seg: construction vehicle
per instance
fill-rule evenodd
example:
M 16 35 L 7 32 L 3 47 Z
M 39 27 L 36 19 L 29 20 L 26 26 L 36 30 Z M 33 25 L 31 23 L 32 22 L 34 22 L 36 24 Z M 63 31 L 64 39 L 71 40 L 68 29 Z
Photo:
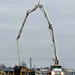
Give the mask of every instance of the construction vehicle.
M 20 38 L 22 31 L 27 19 L 28 15 L 33 12 L 38 8 L 40 8 L 44 15 L 48 23 L 49 27 L 48 27 L 51 33 L 50 32 L 52 39 L 54 50 L 54 54 L 55 56 L 53 60 L 54 62 L 55 63 L 51 66 L 49 74 L 52 75 L 64 75 L 64 73 L 61 65 L 59 65 L 59 61 L 57 56 L 56 45 L 54 34 L 54 30 L 50 21 L 49 20 L 47 15 L 44 9 L 43 5 L 39 4 L 41 3 L 39 1 L 37 6 L 36 4 L 35 7 L 33 9 L 29 10 L 26 12 L 26 16 L 23 22 L 22 26 L 16 39 L 17 39 L 17 44 L 18 42 L 19 37 Z M 20 63 L 20 57 L 19 59 L 19 65 Z M 18 53 L 19 53 L 19 49 L 18 48 Z M 19 55 L 19 54 L 18 54 L 18 55 Z
M 29 69 L 29 68 L 18 65 L 19 66 L 15 66 L 14 69 L 13 75 L 35 75 L 35 74 L 34 70 Z

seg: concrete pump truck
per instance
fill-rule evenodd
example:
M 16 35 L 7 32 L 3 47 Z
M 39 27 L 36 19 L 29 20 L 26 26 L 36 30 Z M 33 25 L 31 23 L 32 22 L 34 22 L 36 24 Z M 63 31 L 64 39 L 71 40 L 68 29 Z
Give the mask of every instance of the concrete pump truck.
M 48 74 L 51 75 L 64 75 L 64 73 L 62 67 L 59 63 L 59 61 L 57 55 L 56 44 L 54 34 L 54 29 L 50 21 L 49 20 L 49 19 L 44 9 L 43 5 L 39 4 L 41 3 L 39 1 L 37 5 L 34 5 L 36 6 L 32 9 L 27 11 L 26 14 L 25 18 L 23 22 L 20 30 L 18 35 L 16 39 L 18 44 L 18 39 L 19 39 L 22 32 L 24 26 L 26 22 L 26 20 L 29 14 L 33 12 L 38 8 L 40 8 L 46 19 L 48 23 L 49 27 L 48 27 L 51 33 L 50 32 L 52 39 L 53 45 L 54 49 L 53 47 L 54 51 L 54 56 L 55 56 L 53 60 L 55 62 L 53 63 L 55 64 L 51 65 L 50 70 Z M 19 50 L 18 48 L 18 52 L 19 62 L 19 66 L 20 64 L 20 58 L 19 54 Z

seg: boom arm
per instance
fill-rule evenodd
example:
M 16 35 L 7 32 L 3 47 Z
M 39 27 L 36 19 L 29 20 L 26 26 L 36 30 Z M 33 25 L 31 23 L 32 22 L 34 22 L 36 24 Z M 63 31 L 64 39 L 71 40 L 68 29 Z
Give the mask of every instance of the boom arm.
M 19 39 L 22 31 L 27 18 L 29 14 L 33 12 L 34 11 L 39 7 L 45 16 L 48 22 L 49 26 L 49 28 L 51 31 L 52 38 L 54 50 L 55 58 L 54 60 L 55 64 L 59 65 L 57 64 L 59 64 L 56 51 L 56 47 L 54 35 L 54 31 L 52 25 L 49 20 L 45 11 L 43 7 L 39 2 L 38 5 L 37 5 L 32 9 L 27 11 L 26 16 L 23 23 L 21 28 L 17 37 L 17 41 Z
M 23 22 L 22 26 L 16 39 L 18 40 L 19 39 L 22 32 L 24 26 L 27 18 L 30 13 L 34 11 L 38 8 L 38 5 L 36 5 L 32 10 L 28 10 L 26 14 L 26 16 Z
M 47 20 L 49 25 L 49 29 L 51 30 L 52 38 L 54 49 L 55 59 L 54 60 L 55 64 L 57 64 L 58 66 L 59 62 L 57 57 L 56 48 L 56 47 L 54 35 L 54 31 L 52 25 L 49 20 L 45 11 L 42 5 L 39 5 L 39 7 L 44 14 Z

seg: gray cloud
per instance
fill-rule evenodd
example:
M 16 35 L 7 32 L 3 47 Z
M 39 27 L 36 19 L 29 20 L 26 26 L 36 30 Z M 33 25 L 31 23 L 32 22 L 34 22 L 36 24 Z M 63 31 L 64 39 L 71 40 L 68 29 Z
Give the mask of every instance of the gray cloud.
M 58 1 L 52 0 L 46 2 L 43 0 L 41 0 L 41 4 L 43 4 L 45 8 L 49 18 L 53 25 L 55 33 L 55 38 L 56 38 L 58 54 L 62 64 L 66 67 L 69 68 L 75 68 L 74 62 L 73 62 L 68 58 L 71 58 L 75 60 L 75 54 L 74 56 L 75 50 L 74 52 L 75 38 L 75 20 L 75 2 L 74 0 L 70 1 L 72 0 L 67 1 L 69 0 L 64 1 L 66 0 L 61 1 L 59 0 Z M 26 13 L 26 11 L 33 8 L 38 2 L 38 0 L 37 1 L 33 0 L 34 1 L 28 0 L 21 0 L 23 1 L 17 0 L 18 1 L 12 0 L 5 0 L 7 1 L 2 0 L 1 2 L 0 0 L 0 39 L 0 50 L 1 48 L 0 57 L 1 57 L 0 59 L 4 59 L 4 60 L 0 62 L 3 63 L 7 65 L 14 65 L 18 63 L 17 55 L 16 38 L 18 34 L 20 28 L 25 17 Z M 49 66 L 53 63 L 51 59 L 52 59 L 54 55 L 53 54 L 53 50 L 51 38 L 48 28 L 47 29 L 48 25 L 47 22 L 42 13 L 38 8 L 36 11 L 30 14 L 27 20 L 19 41 L 20 50 L 21 60 L 26 60 L 27 65 L 29 65 L 29 59 L 30 57 L 43 58 L 50 58 L 50 62 L 49 60 L 45 60 L 49 62 L 45 62 L 47 63 L 42 62 L 43 60 L 40 62 L 37 61 L 37 58 L 35 62 L 33 58 L 33 64 L 36 64 L 36 67 L 38 64 L 38 67 L 45 66 Z M 61 58 L 65 58 L 66 60 L 64 63 Z M 70 61 L 71 62 L 67 62 L 67 57 Z M 10 61 L 13 60 L 13 63 Z M 70 66 L 73 65 L 72 67 Z M 6 57 L 7 59 L 5 59 Z M 28 61 L 27 59 L 28 57 Z M 8 61 L 6 60 L 8 59 Z M 41 64 L 43 65 L 40 65 Z

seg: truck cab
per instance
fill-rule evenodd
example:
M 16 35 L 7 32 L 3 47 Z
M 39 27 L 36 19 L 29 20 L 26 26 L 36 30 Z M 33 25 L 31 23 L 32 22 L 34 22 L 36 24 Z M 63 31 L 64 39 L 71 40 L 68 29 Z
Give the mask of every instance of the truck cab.
M 50 75 L 64 75 L 64 73 L 61 65 L 53 65 L 51 66 Z

